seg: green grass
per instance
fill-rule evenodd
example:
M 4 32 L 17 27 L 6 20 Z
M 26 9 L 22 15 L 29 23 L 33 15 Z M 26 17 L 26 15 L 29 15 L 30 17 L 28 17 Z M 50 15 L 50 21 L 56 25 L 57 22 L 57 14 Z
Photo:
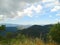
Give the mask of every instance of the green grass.
M 35 39 L 31 38 L 28 38 L 23 35 L 23 36 L 18 37 L 20 36 L 18 36 L 15 38 L 10 39 L 6 38 L 1 41 L 0 40 L 0 45 L 60 45 L 60 44 L 55 43 L 57 42 L 50 41 L 46 43 L 42 40 L 39 38 L 33 38 Z

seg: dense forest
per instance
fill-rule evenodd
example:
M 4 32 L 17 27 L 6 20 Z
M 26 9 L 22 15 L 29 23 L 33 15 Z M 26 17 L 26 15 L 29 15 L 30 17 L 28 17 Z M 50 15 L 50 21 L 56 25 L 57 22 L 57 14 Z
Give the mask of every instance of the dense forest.
M 43 25 L 42 27 L 41 25 L 33 25 L 29 27 L 24 29 L 19 29 L 17 27 L 7 27 L 5 25 L 2 25 L 0 26 L 0 43 L 1 45 L 24 45 L 25 44 L 25 45 L 45 45 L 46 44 L 46 45 L 50 45 L 50 44 L 53 45 L 54 44 L 54 45 L 60 45 L 60 23 L 57 23 L 57 24 L 52 24 L 52 25 L 50 24 L 50 25 Z M 28 41 L 26 42 L 26 41 Z M 37 42 L 38 41 L 38 42 Z M 21 43 L 21 44 L 20 43 Z M 37 44 L 36 44 L 37 43 Z M 42 44 L 41 44 L 42 43 Z

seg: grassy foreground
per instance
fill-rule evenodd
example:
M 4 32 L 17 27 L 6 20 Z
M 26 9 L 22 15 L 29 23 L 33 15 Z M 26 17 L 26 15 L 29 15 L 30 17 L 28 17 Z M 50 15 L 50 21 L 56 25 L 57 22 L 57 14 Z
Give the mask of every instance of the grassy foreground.
M 40 39 L 36 38 L 35 39 L 25 38 L 18 39 L 16 38 L 17 39 L 6 40 L 0 41 L 0 45 L 60 45 L 54 42 L 48 42 L 46 43 Z
M 23 42 L 18 42 L 20 43 L 17 42 L 12 45 L 59 45 L 53 42 L 45 43 L 41 40 L 38 39 L 32 40 L 27 39 L 27 40 Z

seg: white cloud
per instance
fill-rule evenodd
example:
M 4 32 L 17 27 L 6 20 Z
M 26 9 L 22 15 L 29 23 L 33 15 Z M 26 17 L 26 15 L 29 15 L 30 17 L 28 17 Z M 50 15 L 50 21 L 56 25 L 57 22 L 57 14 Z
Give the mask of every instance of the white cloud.
M 60 10 L 60 6 L 55 6 L 55 7 L 51 9 L 51 13 L 52 12 Z
M 19 17 L 23 16 L 23 12 L 17 11 L 17 16 L 19 16 Z
M 48 2 L 54 2 L 56 0 L 42 0 L 43 3 Z
M 42 10 L 42 6 L 40 5 L 36 5 L 38 6 L 31 5 L 31 6 L 25 9 L 24 10 L 24 14 L 28 15 L 28 16 L 32 17 L 32 14 L 34 10 L 37 14 L 38 13 Z
M 4 15 L 5 18 L 12 18 L 21 17 L 26 15 L 30 17 L 34 16 L 31 14 L 36 13 L 40 13 L 42 11 L 43 7 L 42 5 L 39 5 L 42 3 L 43 5 L 43 1 L 45 3 L 47 2 L 51 2 L 47 4 L 44 5 L 47 7 L 53 7 L 55 7 L 50 10 L 52 11 L 56 11 L 60 9 L 59 3 L 60 4 L 58 0 L 4 0 L 0 0 L 0 15 Z M 36 3 L 40 2 L 40 1 L 42 2 L 40 4 L 34 5 Z M 53 5 L 54 6 L 52 6 L 52 5 Z M 33 11 L 34 11 L 34 12 L 33 13 Z M 45 7 L 44 7 L 44 8 L 45 8 Z
M 57 1 L 53 1 L 55 2 L 52 2 L 45 4 L 45 7 L 52 7 L 60 5 L 60 3 Z
M 60 4 L 59 0 L 41 0 L 44 2 L 44 6 L 47 8 L 50 8 L 51 9 L 51 13 L 52 12 L 60 10 Z
M 2 15 L 0 15 L 0 20 L 2 20 L 4 16 Z
M 18 12 L 16 11 L 23 12 L 24 8 L 27 8 L 25 7 L 31 4 L 37 3 L 38 2 L 42 0 L 0 0 L 0 15 L 4 15 L 9 18 L 11 18 L 17 16 L 21 16 L 22 12 L 20 15 L 20 13 L 16 13 Z M 27 13 L 31 13 L 31 11 L 30 11 Z
M 60 19 L 56 18 L 55 20 L 56 22 L 60 22 Z
M 29 17 L 32 13 L 32 8 L 33 10 L 34 6 L 30 6 L 32 7 L 29 7 L 23 10 L 24 14 L 28 15 Z
M 60 14 L 56 14 L 56 16 L 60 16 Z
M 56 5 L 60 5 L 60 4 L 59 0 L 58 0 L 53 3 Z
M 0 16 L 0 21 L 5 20 L 7 16 L 1 15 Z
M 37 5 L 37 7 L 33 9 L 37 12 L 36 13 L 42 12 L 41 11 L 43 7 L 41 5 Z

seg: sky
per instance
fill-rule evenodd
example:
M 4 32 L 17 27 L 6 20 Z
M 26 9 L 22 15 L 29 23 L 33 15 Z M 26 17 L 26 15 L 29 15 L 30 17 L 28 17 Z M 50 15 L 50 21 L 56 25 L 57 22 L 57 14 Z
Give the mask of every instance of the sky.
M 42 25 L 49 24 L 53 24 L 59 22 L 60 22 L 60 0 L 0 0 L 0 24 L 14 24 L 27 25 L 31 25 L 35 24 Z

